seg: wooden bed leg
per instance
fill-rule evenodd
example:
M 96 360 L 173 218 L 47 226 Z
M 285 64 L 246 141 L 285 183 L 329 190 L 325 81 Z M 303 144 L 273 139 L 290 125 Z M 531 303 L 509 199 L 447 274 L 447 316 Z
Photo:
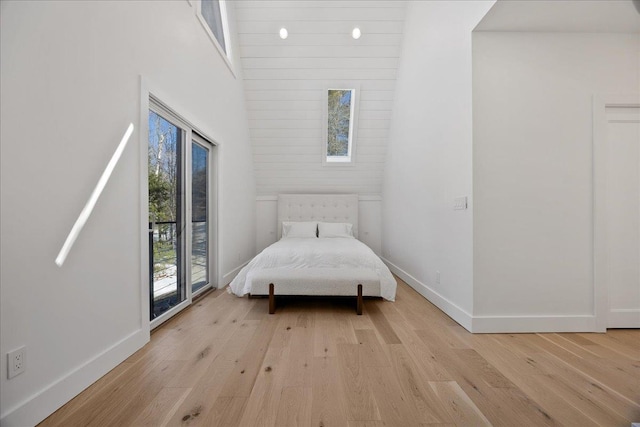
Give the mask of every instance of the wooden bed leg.
M 363 307 L 362 285 L 363 284 L 358 284 L 357 291 L 357 302 L 356 309 L 357 315 L 362 315 Z
M 274 314 L 276 305 L 275 304 L 274 285 L 275 284 L 271 283 L 269 285 L 269 314 Z

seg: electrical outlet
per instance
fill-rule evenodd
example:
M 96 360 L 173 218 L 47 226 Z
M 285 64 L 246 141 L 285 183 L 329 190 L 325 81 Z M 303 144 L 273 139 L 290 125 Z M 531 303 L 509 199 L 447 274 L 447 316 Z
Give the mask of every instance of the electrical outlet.
M 26 370 L 26 347 L 23 346 L 7 354 L 8 364 L 8 380 L 22 373 Z
M 440 284 L 441 277 L 440 272 L 441 271 L 436 271 L 436 284 Z

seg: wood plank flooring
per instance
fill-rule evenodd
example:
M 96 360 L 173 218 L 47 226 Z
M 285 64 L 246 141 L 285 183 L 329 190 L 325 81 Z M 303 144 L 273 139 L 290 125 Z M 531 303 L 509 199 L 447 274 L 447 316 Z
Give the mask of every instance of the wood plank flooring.
M 414 426 L 629 426 L 631 422 L 640 422 L 640 330 L 611 330 L 606 334 L 495 334 L 471 335 L 399 279 L 396 303 L 365 299 L 363 316 L 355 316 L 353 299 L 290 299 L 279 301 L 276 315 L 267 315 L 268 300 L 237 298 L 219 290 L 211 293 L 154 332 L 150 343 L 45 420 L 41 426 L 311 426 L 315 427 Z

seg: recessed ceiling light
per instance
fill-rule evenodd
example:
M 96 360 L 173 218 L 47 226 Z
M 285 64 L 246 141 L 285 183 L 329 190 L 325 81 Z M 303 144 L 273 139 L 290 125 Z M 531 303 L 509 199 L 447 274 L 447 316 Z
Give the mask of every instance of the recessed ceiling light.
M 355 39 L 359 39 L 361 36 L 361 30 L 357 27 L 353 29 L 352 33 L 352 37 Z
M 279 30 L 279 34 L 281 38 L 282 39 L 286 39 L 288 37 L 288 33 L 287 29 L 283 27 Z

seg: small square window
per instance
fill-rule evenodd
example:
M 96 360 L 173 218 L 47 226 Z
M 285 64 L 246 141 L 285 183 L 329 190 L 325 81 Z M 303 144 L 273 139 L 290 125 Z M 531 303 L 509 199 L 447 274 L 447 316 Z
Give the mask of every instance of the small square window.
M 326 151 L 326 162 L 336 162 L 347 163 L 352 162 L 353 146 L 354 115 L 355 95 L 355 89 L 328 89 L 327 94 L 327 128 Z

